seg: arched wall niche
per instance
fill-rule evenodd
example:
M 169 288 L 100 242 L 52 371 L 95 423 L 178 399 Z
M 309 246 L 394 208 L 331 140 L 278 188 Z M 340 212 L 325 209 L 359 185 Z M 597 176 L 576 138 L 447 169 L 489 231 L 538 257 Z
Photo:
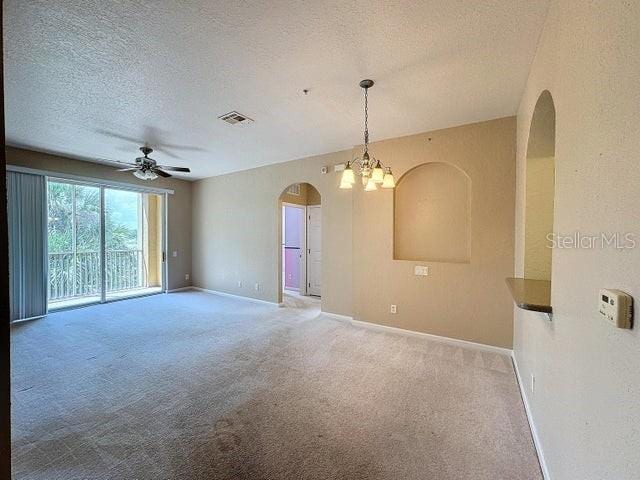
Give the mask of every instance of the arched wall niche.
M 550 281 L 552 268 L 552 252 L 550 235 L 553 233 L 554 219 L 555 187 L 555 145 L 556 115 L 554 102 L 550 92 L 545 89 L 537 100 L 531 122 L 526 157 L 525 212 L 524 277 L 529 279 L 544 280 Z
M 456 166 L 443 162 L 431 162 L 419 165 L 405 173 L 398 182 L 394 194 L 394 260 L 401 260 L 462 263 L 470 263 L 470 251 L 471 179 L 465 172 Z

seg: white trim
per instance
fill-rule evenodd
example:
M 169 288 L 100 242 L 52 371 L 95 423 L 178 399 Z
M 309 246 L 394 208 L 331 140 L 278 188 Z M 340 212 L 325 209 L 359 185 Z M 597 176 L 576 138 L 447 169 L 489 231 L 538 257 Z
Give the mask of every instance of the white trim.
M 321 280 L 321 287 L 319 293 L 310 293 L 309 275 L 309 264 L 308 257 L 310 252 L 309 243 L 309 227 L 310 213 L 311 209 L 320 209 L 320 231 L 321 255 L 320 253 L 321 261 L 321 267 L 322 265 L 322 231 L 324 226 L 322 219 L 322 204 L 318 205 L 310 205 L 305 208 L 305 219 L 304 223 L 305 233 L 305 258 L 304 262 L 305 268 L 305 272 L 304 276 L 305 282 L 305 295 L 321 297 L 322 291 L 322 272 L 320 272 Z
M 106 187 L 115 187 L 121 189 L 125 189 L 139 192 L 161 194 L 163 193 L 174 194 L 174 190 L 170 189 L 143 186 L 126 182 L 110 180 L 93 177 L 88 177 L 54 171 L 11 165 L 7 164 L 6 169 L 9 171 L 45 176 L 54 179 L 80 182 L 90 184 L 95 184 Z
M 246 296 L 238 295 L 216 290 L 206 289 L 199 287 L 192 286 L 191 289 L 198 291 L 211 294 L 217 295 L 249 301 L 253 302 L 266 304 L 274 306 L 281 306 L 284 304 L 279 303 L 255 298 Z
M 162 196 L 162 206 L 163 210 L 162 215 L 163 218 L 162 223 L 162 238 L 161 255 L 163 256 L 162 267 L 162 285 L 164 292 L 168 292 L 169 278 L 169 238 L 168 234 L 169 216 L 169 195 L 165 192 Z
M 340 321 L 347 322 L 351 323 L 353 321 L 353 317 L 334 313 L 322 311 L 321 315 Z
M 512 350 L 506 348 L 477 343 L 448 337 L 441 336 L 384 325 L 354 319 L 351 317 L 325 312 L 321 314 L 340 321 L 350 322 L 353 326 L 361 327 L 393 333 L 420 337 L 441 343 L 483 351 L 505 355 L 512 357 Z
M 511 356 L 514 369 L 524 406 L 525 411 L 529 425 L 535 449 L 537 454 L 543 477 L 546 480 L 551 480 L 551 478 L 545 459 L 540 438 L 538 434 L 537 429 L 534 422 L 532 413 L 526 392 L 520 373 L 517 361 L 514 352 Z
M 188 287 L 181 287 L 179 288 L 166 290 L 165 293 L 172 293 L 184 291 L 194 290 L 195 288 L 191 286 L 186 286 Z
M 48 313 L 47 314 L 30 317 L 25 318 L 21 318 L 10 321 L 10 325 L 14 325 L 19 324 L 24 322 L 28 322 L 46 317 Z

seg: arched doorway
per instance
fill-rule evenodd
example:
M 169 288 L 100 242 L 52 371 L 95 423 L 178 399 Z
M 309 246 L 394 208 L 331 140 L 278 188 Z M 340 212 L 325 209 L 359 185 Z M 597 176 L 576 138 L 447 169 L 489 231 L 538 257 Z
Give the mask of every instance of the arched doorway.
M 306 297 L 320 299 L 322 295 L 322 270 L 321 237 L 322 226 L 321 217 L 321 197 L 319 191 L 312 185 L 308 183 L 296 183 L 287 187 L 280 195 L 278 201 L 279 215 L 278 270 L 279 302 L 283 302 L 283 294 L 289 298 Z

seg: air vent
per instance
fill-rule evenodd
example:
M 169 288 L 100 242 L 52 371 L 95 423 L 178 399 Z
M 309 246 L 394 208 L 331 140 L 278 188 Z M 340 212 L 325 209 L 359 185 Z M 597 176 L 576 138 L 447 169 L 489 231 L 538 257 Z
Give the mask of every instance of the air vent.
M 218 117 L 222 120 L 232 125 L 242 123 L 248 123 L 253 121 L 252 119 L 246 116 L 235 111 L 227 113 Z
M 299 196 L 300 194 L 300 184 L 293 184 L 287 189 L 287 193 L 291 195 L 294 195 Z

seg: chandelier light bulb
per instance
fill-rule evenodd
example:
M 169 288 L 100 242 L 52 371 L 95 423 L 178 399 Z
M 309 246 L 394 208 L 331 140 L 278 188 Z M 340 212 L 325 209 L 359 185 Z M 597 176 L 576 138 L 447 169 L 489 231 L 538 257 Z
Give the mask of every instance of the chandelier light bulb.
M 381 165 L 379 161 L 378 160 L 372 172 L 372 178 L 374 182 L 379 184 L 384 182 L 383 181 L 384 177 L 384 172 Z
M 342 184 L 343 183 L 351 185 L 355 184 L 355 177 L 354 172 L 349 163 L 346 167 L 342 174 L 341 183 Z
M 388 166 L 385 173 L 382 184 L 382 188 L 389 189 L 391 189 L 395 187 L 395 181 L 392 173 L 390 168 Z
M 369 178 L 367 182 L 364 190 L 367 191 L 373 191 L 377 190 L 377 186 L 373 178 Z

